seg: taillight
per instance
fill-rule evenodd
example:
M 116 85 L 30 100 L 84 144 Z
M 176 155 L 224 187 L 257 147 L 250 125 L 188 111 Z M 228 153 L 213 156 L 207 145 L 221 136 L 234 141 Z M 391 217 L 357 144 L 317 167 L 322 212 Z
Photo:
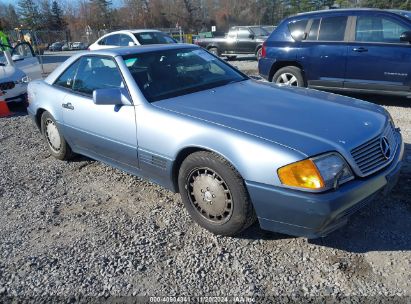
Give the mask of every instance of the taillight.
M 261 58 L 265 58 L 266 56 L 266 42 L 264 42 L 262 46 L 261 57 Z

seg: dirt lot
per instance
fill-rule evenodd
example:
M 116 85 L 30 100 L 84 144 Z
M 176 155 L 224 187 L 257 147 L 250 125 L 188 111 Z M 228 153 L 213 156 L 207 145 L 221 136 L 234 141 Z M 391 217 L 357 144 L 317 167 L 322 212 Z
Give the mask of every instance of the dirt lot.
M 18 115 L 0 120 L 0 302 L 10 297 L 55 296 L 66 298 L 70 296 L 119 296 L 134 295 L 157 296 L 238 296 L 267 297 L 271 301 L 275 295 L 286 295 L 292 297 L 330 295 L 339 299 L 348 296 L 368 296 L 356 300 L 385 301 L 395 299 L 409 304 L 411 292 L 411 100 L 371 96 L 362 96 L 370 101 L 379 103 L 389 110 L 398 126 L 402 129 L 407 148 L 406 160 L 399 183 L 388 197 L 379 196 L 373 203 L 354 216 L 348 225 L 325 238 L 310 240 L 262 231 L 255 225 L 236 238 L 214 236 L 200 228 L 189 218 L 178 195 L 100 163 L 80 156 L 71 162 L 62 162 L 51 157 L 39 133 L 21 107 L 14 108 Z M 231 63 L 255 75 L 256 61 L 243 60 Z

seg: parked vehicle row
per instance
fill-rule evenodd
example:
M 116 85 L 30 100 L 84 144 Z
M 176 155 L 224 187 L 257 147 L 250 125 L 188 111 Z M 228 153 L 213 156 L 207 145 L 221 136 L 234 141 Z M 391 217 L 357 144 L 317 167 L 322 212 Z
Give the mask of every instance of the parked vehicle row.
M 404 144 L 400 133 L 386 110 L 378 105 L 319 91 L 278 86 L 271 83 L 254 81 L 214 55 L 195 45 L 171 44 L 142 47 L 114 48 L 77 54 L 69 59 L 45 79 L 31 82 L 28 89 L 29 105 L 28 111 L 43 135 L 51 154 L 58 159 L 69 160 L 75 152 L 109 164 L 137 176 L 143 177 L 181 194 L 185 206 L 195 222 L 214 233 L 224 235 L 234 235 L 249 227 L 257 218 L 262 229 L 312 238 L 326 235 L 345 224 L 351 215 L 367 204 L 381 191 L 389 192 L 398 179 L 404 152 Z
M 259 73 L 268 80 L 279 84 L 347 92 L 361 92 L 407 96 L 411 96 L 411 13 L 406 11 L 392 11 L 373 9 L 344 9 L 313 12 L 297 15 L 284 20 L 265 42 L 259 64 Z
M 53 52 L 60 51 L 80 50 L 85 50 L 87 49 L 87 45 L 85 43 L 81 42 L 55 42 L 51 44 L 48 49 Z

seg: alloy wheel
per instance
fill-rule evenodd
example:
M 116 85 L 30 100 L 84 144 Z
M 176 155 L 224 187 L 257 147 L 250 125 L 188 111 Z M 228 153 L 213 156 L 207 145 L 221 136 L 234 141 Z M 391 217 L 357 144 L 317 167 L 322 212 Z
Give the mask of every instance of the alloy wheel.
M 276 79 L 276 83 L 279 84 L 281 84 L 289 86 L 299 86 L 298 81 L 298 80 L 293 74 L 289 73 L 283 73 L 279 75 L 280 76 Z
M 189 175 L 187 181 L 187 189 L 190 202 L 196 211 L 204 218 L 208 221 L 214 224 L 224 224 L 229 220 L 233 212 L 233 205 L 231 192 L 223 178 L 210 168 L 195 168 Z

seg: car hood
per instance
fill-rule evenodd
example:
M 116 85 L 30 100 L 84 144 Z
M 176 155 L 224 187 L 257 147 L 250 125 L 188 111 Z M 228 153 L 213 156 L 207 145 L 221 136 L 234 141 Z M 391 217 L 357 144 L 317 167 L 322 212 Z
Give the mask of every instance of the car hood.
M 282 87 L 269 83 L 247 80 L 213 89 L 155 102 L 156 106 L 223 126 L 256 136 L 260 138 L 287 146 L 308 156 L 335 150 L 343 154 L 381 133 L 387 121 L 388 116 L 382 107 L 366 102 L 334 94 L 309 89 Z
M 17 81 L 22 79 L 25 75 L 21 70 L 13 66 L 7 65 L 3 66 L 0 66 L 0 83 L 2 82 Z

